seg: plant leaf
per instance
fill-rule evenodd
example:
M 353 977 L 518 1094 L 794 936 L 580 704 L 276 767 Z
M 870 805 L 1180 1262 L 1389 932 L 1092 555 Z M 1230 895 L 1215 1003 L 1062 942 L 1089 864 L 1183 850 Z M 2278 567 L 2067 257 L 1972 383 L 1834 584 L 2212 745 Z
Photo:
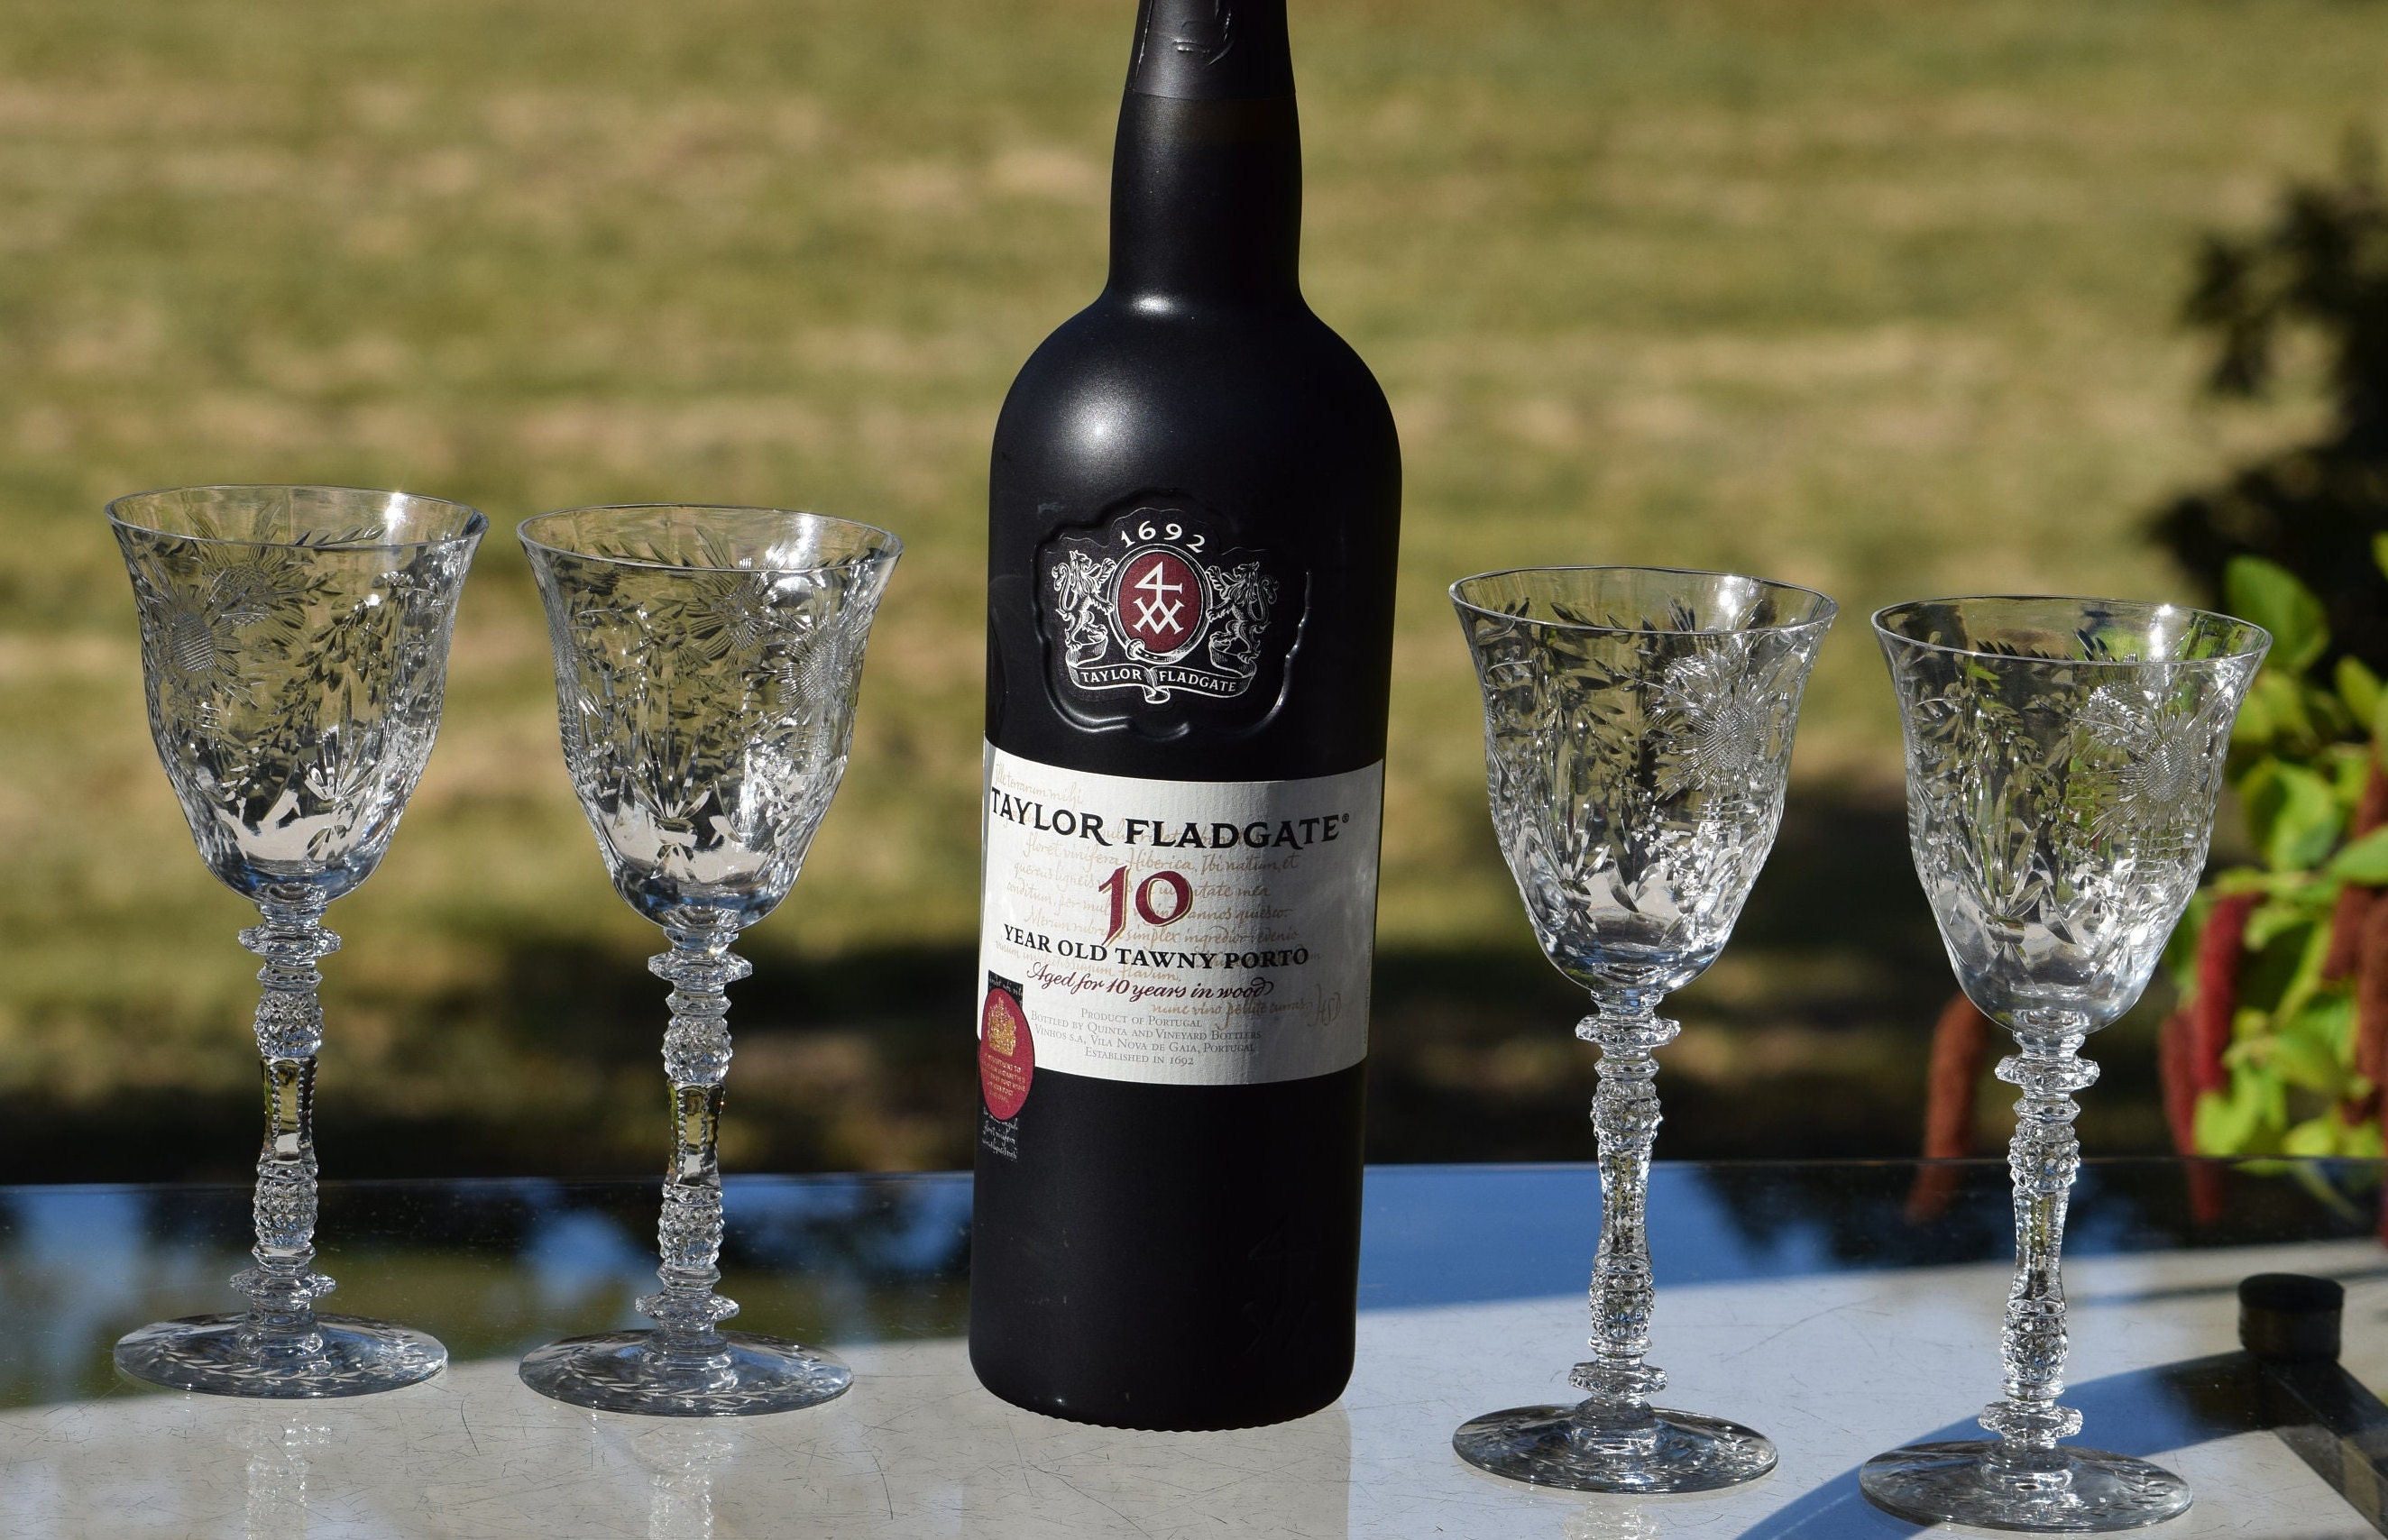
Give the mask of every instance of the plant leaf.
M 2331 637 L 2321 601 L 2283 566 L 2259 557 L 2242 555 L 2231 558 L 2224 569 L 2224 605 L 2230 612 L 2265 627 L 2273 636 L 2273 647 L 2265 666 L 2293 676 L 2301 675 L 2327 651 Z
M 2274 1017 L 2277 1027 L 2263 1054 L 2265 1064 L 2289 1084 L 2322 1092 L 2335 1100 L 2347 1075 L 2339 1054 L 2344 1027 L 2352 1020 L 2352 1001 L 2344 996 L 2329 995 L 2315 999 L 2293 1015 Z
M 2305 1120 L 2288 1129 L 2281 1138 L 2280 1146 L 2283 1154 L 2301 1156 L 2326 1156 L 2340 1154 L 2342 1123 L 2333 1110 Z
M 2331 875 L 2350 881 L 2369 886 L 2388 885 L 2388 827 L 2376 829 L 2350 843 L 2331 859 L 2327 868 Z
M 2371 756 L 2368 744 L 2341 742 L 2332 745 L 2327 753 L 2324 768 L 2332 779 L 2343 808 L 2351 820 L 2359 804 L 2369 776 Z
M 2361 660 L 2350 655 L 2340 659 L 2335 671 L 2335 683 L 2339 695 L 2356 722 L 2368 724 L 2373 721 L 2378 712 L 2382 695 L 2382 681 Z
M 2204 1093 L 2196 1105 L 2194 1125 L 2195 1144 L 2199 1153 L 2208 1155 L 2272 1154 L 2285 1118 L 2272 1116 L 2274 1107 L 2283 1104 L 2280 1082 L 2261 1070 L 2244 1066 L 2234 1069 L 2228 1092 Z
M 2344 818 L 2331 782 L 2308 767 L 2268 757 L 2253 767 L 2241 784 L 2241 796 L 2250 832 L 2273 871 L 2308 870 L 2329 854 Z
M 2161 966 L 2184 995 L 2194 990 L 2198 968 L 2198 953 L 2203 933 L 2212 910 L 2216 893 L 2210 884 L 2194 894 L 2165 947 Z
M 2267 740 L 2294 739 L 2307 750 L 2317 736 L 2307 707 L 2306 693 L 2294 677 L 2267 669 L 2255 681 L 2242 708 L 2241 722 L 2249 722 L 2251 713 L 2257 713 Z M 2251 738 L 2242 744 L 2238 725 L 2234 724 L 2233 743 L 2248 749 L 2261 746 L 2261 741 Z M 2272 742 L 2273 751 L 2291 751 L 2287 745 Z
M 2240 711 L 2233 723 L 2230 737 L 2231 747 L 2236 751 L 2257 753 L 2267 751 L 2279 734 L 2280 726 L 2261 691 L 2251 689 L 2243 699 Z M 2388 727 L 2388 720 L 2379 725 Z

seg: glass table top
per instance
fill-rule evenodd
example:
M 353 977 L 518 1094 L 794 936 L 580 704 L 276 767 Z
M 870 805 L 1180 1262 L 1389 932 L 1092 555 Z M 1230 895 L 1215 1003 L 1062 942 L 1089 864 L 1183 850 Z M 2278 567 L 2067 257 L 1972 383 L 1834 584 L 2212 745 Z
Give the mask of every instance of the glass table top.
M 1659 1165 L 1651 1206 L 1658 1297 L 1653 1358 L 1676 1377 L 1668 1400 L 1753 1421 L 1785 1446 L 1782 1472 L 1720 1499 L 1559 1499 L 1476 1476 L 1449 1454 L 1449 1429 L 1476 1411 L 1559 1396 L 1586 1330 L 1581 1300 L 1597 1224 L 1598 1180 L 1589 1167 L 1386 1167 L 1369 1170 L 1361 1278 L 1362 1365 L 1341 1406 L 1269 1434 L 1117 1434 L 1018 1413 L 977 1390 L 956 1341 L 966 1326 L 970 1183 L 961 1174 L 730 1178 L 722 1291 L 742 1304 L 738 1326 L 837 1348 L 862 1376 L 844 1403 L 771 1418 L 671 1427 L 549 1404 L 512 1381 L 513 1357 L 554 1337 L 641 1323 L 629 1301 L 653 1282 L 656 1183 L 524 1180 L 325 1183 L 319 1266 L 340 1281 L 329 1308 L 400 1319 L 440 1337 L 455 1366 L 433 1384 L 350 1403 L 246 1405 L 153 1391 L 116 1376 L 108 1357 L 116 1335 L 154 1319 L 233 1307 L 224 1278 L 245 1261 L 247 1188 L 86 1186 L 0 1189 L 0 1529 L 8 1533 L 401 1534 L 1418 1534 L 1407 1514 L 1443 1511 L 1454 1534 L 1797 1536 L 1912 1533 L 1854 1502 L 1853 1467 L 1873 1452 L 1929 1432 L 1950 1438 L 1996 1389 L 1996 1323 L 2012 1245 L 2006 1168 L 1992 1162 Z M 2160 1533 L 2319 1536 L 2376 1533 L 2364 1513 L 2278 1436 L 2225 1428 L 2174 1370 L 2232 1352 L 2235 1281 L 2254 1270 L 2318 1271 L 2346 1282 L 2349 1382 L 2388 1389 L 2388 1252 L 2379 1244 L 2382 1168 L 2366 1163 L 2090 1161 L 2066 1237 L 2084 1440 L 2181 1449 L 2201 1506 Z M 827 1454 L 888 1473 L 878 1517 L 862 1523 L 844 1488 L 826 1508 L 794 1474 Z M 1124 1488 L 1092 1503 L 1057 1487 L 1020 1508 L 990 1471 L 1016 1466 L 1020 1492 L 1040 1490 L 1039 1470 L 1096 1458 Z M 449 1414 L 474 1430 L 495 1419 L 519 1445 L 468 1482 L 475 1457 L 440 1445 Z M 156 1526 L 110 1505 L 135 1448 L 170 1451 L 138 1483 Z M 1187 1450 L 1216 1471 L 1253 1467 L 1210 1498 L 1185 1496 Z M 584 1502 L 569 1516 L 500 1496 L 517 1485 Z M 475 1500 L 426 1498 L 426 1458 Z M 258 1497 L 257 1469 L 270 1490 L 302 1477 L 299 1506 Z M 896 1406 L 917 1439 L 870 1420 Z

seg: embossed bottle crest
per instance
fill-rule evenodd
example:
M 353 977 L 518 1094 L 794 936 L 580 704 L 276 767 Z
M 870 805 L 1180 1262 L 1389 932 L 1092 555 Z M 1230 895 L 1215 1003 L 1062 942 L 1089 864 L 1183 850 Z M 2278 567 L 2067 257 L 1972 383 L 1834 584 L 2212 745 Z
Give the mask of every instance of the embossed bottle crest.
M 1234 705 L 1241 715 L 1265 716 L 1283 692 L 1284 670 L 1299 637 L 1307 585 L 1271 551 L 1229 547 L 1221 520 L 1178 503 L 1142 500 L 1093 530 L 1062 533 L 1040 553 L 1039 611 L 1058 694 L 1086 715 L 1147 715 L 1137 707 Z M 1107 703 L 1108 711 L 1087 712 L 1097 701 Z

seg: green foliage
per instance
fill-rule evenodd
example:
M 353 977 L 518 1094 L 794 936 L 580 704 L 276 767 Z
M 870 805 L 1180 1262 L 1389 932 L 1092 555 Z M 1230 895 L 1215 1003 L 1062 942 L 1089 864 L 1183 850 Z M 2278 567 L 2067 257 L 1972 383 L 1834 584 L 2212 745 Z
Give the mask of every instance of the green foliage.
M 2243 555 L 2231 558 L 2224 570 L 2224 604 L 2230 612 L 2266 627 L 2272 635 L 2272 657 L 2280 663 L 2280 672 L 2293 679 L 2301 675 L 2323 655 L 2331 638 L 2322 602 L 2284 567 L 2263 558 Z
M 2331 637 L 2321 602 L 2283 567 L 2256 557 L 2232 560 L 2224 581 L 2230 608 L 2273 631 L 2275 643 L 2234 732 L 2230 779 L 2263 867 L 2225 869 L 2199 895 L 2167 951 L 2168 966 L 2185 987 L 2196 983 L 2198 953 L 2218 893 L 2259 893 L 2242 939 L 2225 1088 L 2198 1097 L 2192 1134 L 2199 1153 L 2376 1155 L 2382 1146 L 2378 1118 L 2362 1115 L 2375 1088 L 2356 1069 L 2357 1013 L 2351 978 L 2325 979 L 2340 895 L 2346 886 L 2388 887 L 2388 826 L 2346 838 L 2381 747 L 2382 686 L 2367 664 L 2346 656 L 2324 675 Z
M 2225 607 L 2270 629 L 2276 641 L 2233 733 L 2231 775 L 2262 868 L 2221 873 L 2212 890 L 2263 892 L 2243 937 L 2225 1089 L 2202 1095 L 2194 1117 L 2194 1142 L 2205 1154 L 2378 1154 L 2382 1144 L 2377 1088 L 2356 1071 L 2359 1024 L 2352 978 L 2324 979 L 2336 927 L 2356 925 L 2366 910 L 2339 903 L 2347 887 L 2388 889 L 2388 827 L 2356 831 L 2356 810 L 2388 745 L 2388 694 L 2376 669 L 2388 665 L 2388 212 L 2370 141 L 2353 136 L 2337 182 L 2293 183 L 2270 226 L 2246 237 L 2209 237 L 2184 313 L 2217 343 L 2208 386 L 2220 397 L 2255 398 L 2269 389 L 2291 334 L 2305 332 L 2321 342 L 2334 418 L 2319 440 L 2258 460 L 2221 486 L 2179 499 L 2157 523 L 2158 536 L 2218 591 Z M 2198 951 L 2214 905 L 2197 904 L 2168 953 L 2177 976 L 2194 984 Z M 2349 969 L 2356 936 L 2336 937 L 2340 970 Z
M 2251 831 L 2269 867 L 2276 871 L 2302 871 L 2311 867 L 2330 852 L 2339 832 L 2342 812 L 2329 780 L 2308 766 L 2268 755 L 2258 759 L 2237 786 Z
M 2340 659 L 2334 673 L 2334 682 L 2339 695 L 2360 723 L 2376 724 L 2378 709 L 2382 700 L 2382 686 L 2378 677 L 2368 665 L 2356 658 L 2349 656 Z
M 2328 874 L 2340 879 L 2374 887 L 2388 885 L 2388 827 L 2373 830 L 2351 842 L 2331 858 L 2328 865 Z

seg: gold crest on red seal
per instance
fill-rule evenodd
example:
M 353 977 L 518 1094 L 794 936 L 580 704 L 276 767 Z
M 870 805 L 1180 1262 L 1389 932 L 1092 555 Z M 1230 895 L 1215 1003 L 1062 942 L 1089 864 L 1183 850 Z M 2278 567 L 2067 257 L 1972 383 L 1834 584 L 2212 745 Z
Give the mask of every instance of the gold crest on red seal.
M 998 986 L 990 988 L 982 1014 L 979 1055 L 983 1099 L 989 1114 L 999 1121 L 1015 1117 L 1026 1100 L 1034 1070 L 1034 1047 L 1027 1019 L 1016 994 Z

